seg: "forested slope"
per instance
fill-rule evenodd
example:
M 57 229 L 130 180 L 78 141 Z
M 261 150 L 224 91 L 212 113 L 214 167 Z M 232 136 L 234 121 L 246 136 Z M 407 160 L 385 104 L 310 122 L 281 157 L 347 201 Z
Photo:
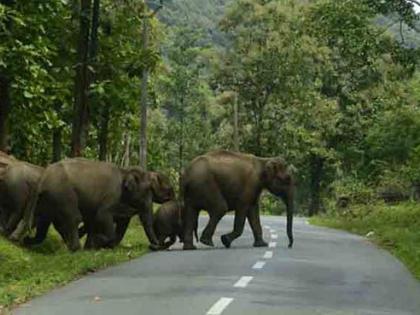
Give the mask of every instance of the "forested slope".
M 192 29 L 202 30 L 204 34 L 204 38 L 200 39 L 206 44 L 226 45 L 226 41 L 225 37 L 221 32 L 218 25 L 224 14 L 226 8 L 233 0 L 170 0 L 165 2 L 165 6 L 158 18 L 164 23 L 170 27 L 178 27 L 182 25 L 187 25 Z

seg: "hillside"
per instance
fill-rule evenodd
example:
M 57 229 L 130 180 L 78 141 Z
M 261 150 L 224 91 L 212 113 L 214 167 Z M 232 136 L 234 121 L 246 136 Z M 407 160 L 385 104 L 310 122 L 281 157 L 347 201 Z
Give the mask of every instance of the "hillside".
M 205 36 L 204 43 L 210 43 L 220 45 L 225 45 L 226 41 L 225 36 L 217 29 L 219 21 L 220 21 L 224 14 L 225 8 L 232 0 L 169 0 L 165 2 L 165 8 L 159 13 L 159 19 L 168 26 L 179 26 L 187 24 L 193 28 L 202 31 Z

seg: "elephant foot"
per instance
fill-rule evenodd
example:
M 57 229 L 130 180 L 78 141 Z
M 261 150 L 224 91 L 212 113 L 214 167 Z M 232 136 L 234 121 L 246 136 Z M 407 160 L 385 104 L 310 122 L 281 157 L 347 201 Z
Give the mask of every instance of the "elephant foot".
M 150 250 L 153 251 L 157 251 L 163 248 L 159 245 L 157 244 L 150 244 L 149 247 Z
M 68 246 L 68 250 L 72 252 L 75 252 L 81 249 L 81 248 L 80 244 L 71 244 Z
M 184 243 L 183 248 L 183 250 L 195 250 L 197 249 L 196 246 L 195 246 L 192 244 L 190 244 Z
M 268 243 L 261 239 L 262 240 L 256 240 L 253 245 L 255 247 L 267 247 L 268 245 Z
M 208 246 L 214 247 L 214 244 L 211 238 L 209 238 L 201 237 L 200 240 L 201 243 Z
M 230 248 L 231 244 L 231 242 L 230 238 L 226 235 L 222 235 L 221 238 L 221 240 L 223 244 L 226 248 Z

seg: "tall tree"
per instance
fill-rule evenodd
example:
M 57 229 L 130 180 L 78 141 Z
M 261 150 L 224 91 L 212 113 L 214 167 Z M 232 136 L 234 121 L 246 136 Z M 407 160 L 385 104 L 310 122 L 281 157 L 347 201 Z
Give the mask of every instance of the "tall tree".
M 10 98 L 10 80 L 7 74 L 0 72 L 0 150 L 4 151 L 8 151 L 8 129 L 7 127 L 9 114 L 11 105 Z M 0 31 L 0 38 L 4 39 L 9 35 L 5 33 L 11 32 L 12 22 L 10 18 L 6 16 L 4 25 Z M 1 0 L 0 5 L 6 6 L 10 8 L 14 4 L 14 0 Z
M 80 156 L 86 144 L 86 139 L 88 130 L 89 98 L 88 94 L 90 85 L 89 78 L 89 45 L 91 25 L 92 5 L 92 0 L 81 0 L 80 13 L 78 48 L 78 58 L 76 66 L 75 89 L 72 135 L 71 150 L 71 156 Z

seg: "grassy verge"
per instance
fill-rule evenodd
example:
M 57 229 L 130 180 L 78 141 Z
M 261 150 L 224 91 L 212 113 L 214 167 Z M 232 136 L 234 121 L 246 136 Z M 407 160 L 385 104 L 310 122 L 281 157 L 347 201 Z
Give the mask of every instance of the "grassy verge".
M 0 237 L 0 314 L 6 313 L 8 308 L 16 304 L 22 303 L 33 297 L 41 294 L 90 272 L 143 255 L 147 250 L 147 240 L 142 229 L 137 222 L 132 222 L 121 245 L 113 250 L 87 251 L 79 251 L 71 254 L 65 247 L 57 233 L 51 229 L 47 240 L 39 247 L 29 250 L 17 246 Z
M 342 214 L 332 213 L 311 219 L 311 223 L 324 226 L 346 230 L 357 234 L 364 235 L 370 232 L 370 238 L 380 246 L 388 250 L 402 261 L 413 274 L 416 278 L 420 280 L 420 204 L 409 202 L 391 206 L 383 204 L 361 205 L 353 206 L 348 210 Z

